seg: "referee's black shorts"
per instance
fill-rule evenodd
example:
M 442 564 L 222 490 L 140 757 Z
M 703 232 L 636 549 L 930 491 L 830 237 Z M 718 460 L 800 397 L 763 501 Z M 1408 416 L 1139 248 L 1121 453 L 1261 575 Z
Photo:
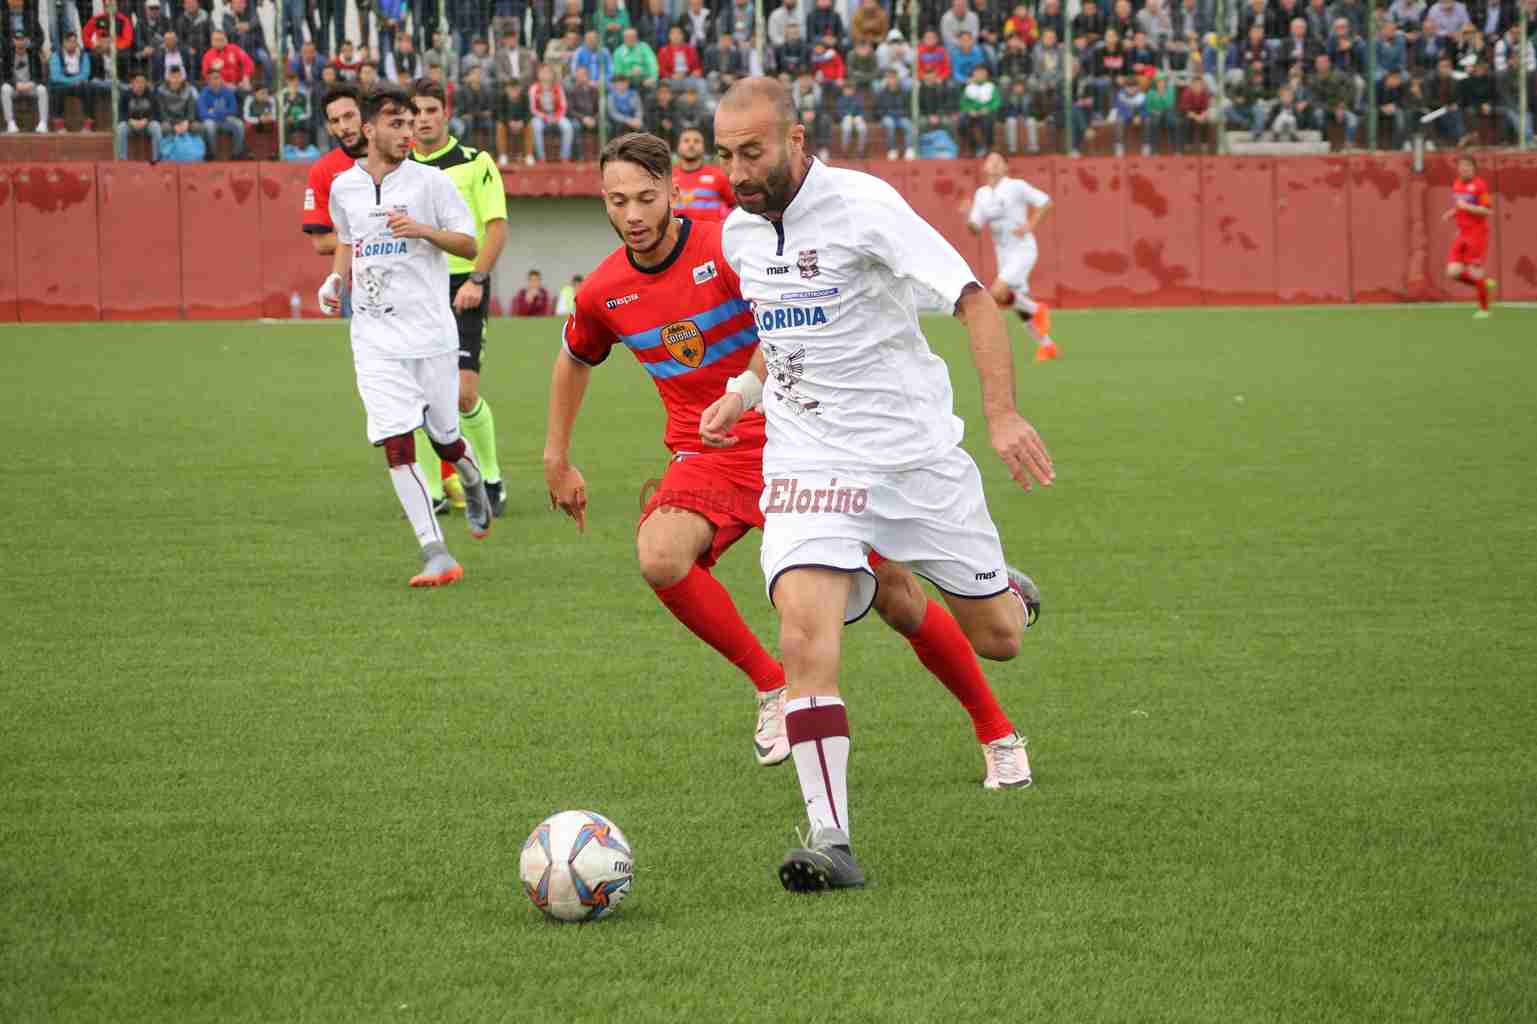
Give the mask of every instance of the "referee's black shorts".
M 480 373 L 486 323 L 490 302 L 490 281 L 484 287 L 481 303 L 476 307 L 463 311 L 455 310 L 459 341 L 459 369 Z M 470 274 L 452 274 L 450 278 L 449 294 L 451 302 L 461 286 L 469 280 Z

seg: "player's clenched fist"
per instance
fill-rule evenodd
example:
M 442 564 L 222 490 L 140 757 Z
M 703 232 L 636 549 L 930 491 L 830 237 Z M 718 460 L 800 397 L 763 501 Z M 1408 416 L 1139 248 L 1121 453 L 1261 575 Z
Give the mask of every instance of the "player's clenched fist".
M 731 447 L 737 444 L 739 439 L 730 433 L 745 410 L 745 401 L 741 395 L 734 393 L 727 393 L 707 407 L 701 415 L 700 432 L 701 439 L 707 446 L 719 448 Z
M 416 239 L 425 238 L 433 233 L 433 229 L 412 219 L 404 213 L 394 212 L 387 218 L 387 226 L 394 237 L 406 239 Z
M 587 495 L 584 478 L 577 468 L 564 461 L 550 461 L 545 464 L 546 481 L 552 509 L 557 509 L 575 520 L 580 532 L 584 532 Z
M 1036 429 L 1015 411 L 989 418 L 989 432 L 994 449 L 1007 466 L 1013 479 L 1028 491 L 1032 486 L 1032 477 L 1044 486 L 1054 483 L 1054 468 L 1049 454 Z
M 331 273 L 317 293 L 319 304 L 323 312 L 327 315 L 336 315 L 340 313 L 343 279 L 339 274 Z

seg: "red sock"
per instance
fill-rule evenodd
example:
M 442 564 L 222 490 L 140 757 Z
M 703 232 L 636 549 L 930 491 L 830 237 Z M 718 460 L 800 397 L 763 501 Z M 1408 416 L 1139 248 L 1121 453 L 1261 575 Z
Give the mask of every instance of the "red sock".
M 444 460 L 440 460 L 440 469 L 441 479 L 446 480 L 455 475 L 457 471 L 453 464 Z
M 748 676 L 759 692 L 771 691 L 786 685 L 783 667 L 770 656 L 740 616 L 727 590 L 707 571 L 695 565 L 682 580 L 668 588 L 654 591 L 658 598 L 679 621 Z
M 1013 728 L 1006 714 L 998 703 L 980 666 L 973 648 L 958 623 L 938 601 L 930 600 L 919 630 L 908 639 L 921 663 L 943 683 L 970 715 L 978 740 L 987 743 L 1011 734 Z

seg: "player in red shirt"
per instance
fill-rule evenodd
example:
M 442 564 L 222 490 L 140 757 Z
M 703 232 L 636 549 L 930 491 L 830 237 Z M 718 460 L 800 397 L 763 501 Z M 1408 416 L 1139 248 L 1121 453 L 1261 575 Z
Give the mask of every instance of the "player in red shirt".
M 645 133 L 630 133 L 610 141 L 600 160 L 604 200 L 611 223 L 624 242 L 582 283 L 553 372 L 544 465 L 551 502 L 585 528 L 586 481 L 568 459 L 572 432 L 593 368 L 605 360 L 615 345 L 627 346 L 655 383 L 668 413 L 664 441 L 673 458 L 642 512 L 636 540 L 641 573 L 673 616 L 750 677 L 759 693 L 754 745 L 760 765 L 778 764 L 790 755 L 784 719 L 785 672 L 746 626 L 727 591 L 708 571 L 725 551 L 751 529 L 764 526 L 760 505 L 765 422 L 761 413 L 746 413 L 732 431 L 738 442 L 730 448 L 706 448 L 700 441 L 701 414 L 749 364 L 758 344 L 755 320 L 722 253 L 720 225 L 673 216 L 678 194 L 666 142 Z M 994 696 L 964 631 L 941 603 L 928 599 L 911 573 L 902 566 L 872 557 L 879 584 L 874 608 L 886 622 L 907 638 L 921 662 L 946 686 L 967 711 L 983 745 L 1012 735 L 1014 729 Z M 893 601 L 912 610 L 895 613 Z
M 330 132 L 339 145 L 311 166 L 304 198 L 302 226 L 305 233 L 309 235 L 317 255 L 333 255 L 337 244 L 334 226 L 329 215 L 329 195 L 331 183 L 337 175 L 352 167 L 356 161 L 366 155 L 367 143 L 362 132 L 359 89 L 354 83 L 338 83 L 329 90 L 324 99 L 323 112 Z
M 705 162 L 705 140 L 702 132 L 695 128 L 687 128 L 681 133 L 678 140 L 678 164 L 674 167 L 673 180 L 680 192 L 680 202 L 675 208 L 676 213 L 685 215 L 695 221 L 724 221 L 736 203 L 727 176 L 720 167 Z
M 1448 278 L 1474 287 L 1480 309 L 1473 315 L 1475 319 L 1489 319 L 1489 297 L 1496 285 L 1495 279 L 1486 278 L 1483 265 L 1488 250 L 1492 201 L 1488 186 L 1477 174 L 1476 163 L 1472 157 L 1463 155 L 1457 159 L 1457 179 L 1452 186 L 1454 206 L 1443 215 L 1443 220 L 1455 218 L 1459 233 L 1451 245 L 1446 271 Z

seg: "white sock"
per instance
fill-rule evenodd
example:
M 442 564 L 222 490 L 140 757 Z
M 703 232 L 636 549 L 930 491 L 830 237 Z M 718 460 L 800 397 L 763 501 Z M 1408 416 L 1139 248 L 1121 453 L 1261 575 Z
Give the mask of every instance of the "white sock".
M 1016 308 L 1024 312 L 1033 316 L 1038 310 L 1038 304 L 1033 301 L 1027 294 L 1015 291 L 1014 296 L 1014 304 Z
M 411 465 L 390 467 L 390 477 L 398 498 L 416 535 L 420 545 L 443 541 L 443 536 L 435 517 L 425 481 L 414 461 Z
M 786 705 L 786 726 L 809 821 L 814 828 L 832 828 L 851 834 L 847 802 L 847 768 L 850 746 L 844 702 L 837 697 L 810 697 L 791 700 Z

